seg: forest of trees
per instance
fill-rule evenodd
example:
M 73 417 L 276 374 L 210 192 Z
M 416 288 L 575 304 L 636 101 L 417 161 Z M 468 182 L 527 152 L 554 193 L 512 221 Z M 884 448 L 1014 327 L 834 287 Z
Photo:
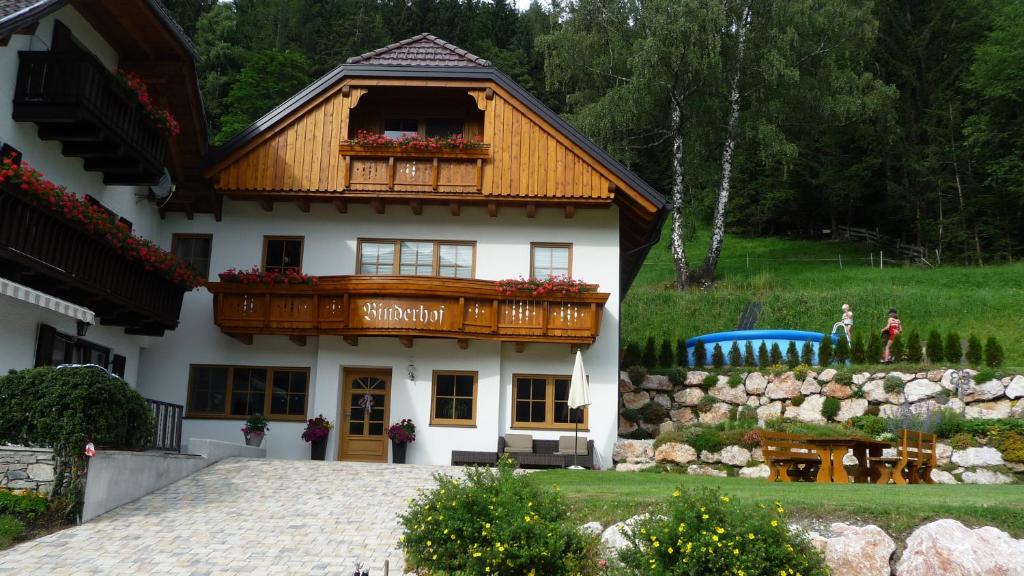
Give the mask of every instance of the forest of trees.
M 517 12 L 513 0 L 163 0 L 196 45 L 201 87 L 215 143 L 222 143 L 272 107 L 349 57 L 427 31 L 488 59 L 644 177 L 671 200 L 677 284 L 712 281 L 724 229 L 741 234 L 814 236 L 839 224 L 872 229 L 927 247 L 933 263 L 981 264 L 1019 260 L 1024 247 L 1024 2 L 1017 0 L 782 0 L 551 0 Z M 686 254 L 687 239 L 711 229 L 712 240 L 709 254 Z

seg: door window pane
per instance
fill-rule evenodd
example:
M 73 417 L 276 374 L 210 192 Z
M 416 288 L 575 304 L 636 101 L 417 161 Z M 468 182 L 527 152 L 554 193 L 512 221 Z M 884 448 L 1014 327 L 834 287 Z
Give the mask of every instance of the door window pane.
M 394 275 L 395 242 L 362 242 L 360 245 L 360 254 L 359 273 L 370 275 Z
M 434 242 L 414 242 L 404 241 L 400 243 L 400 275 L 408 275 L 429 276 L 433 274 L 433 258 Z
M 231 415 L 247 416 L 257 413 L 263 413 L 266 389 L 267 370 L 260 368 L 234 368 L 231 395 Z
M 473 246 L 464 244 L 439 244 L 439 268 L 438 275 L 444 277 L 469 278 L 473 278 Z
M 301 270 L 301 264 L 303 240 L 299 238 L 266 238 L 266 244 L 264 266 L 264 270 L 268 272 L 285 272 L 291 270 L 297 271 Z
M 532 259 L 533 267 L 531 271 L 531 277 L 541 279 L 545 279 L 554 276 L 569 276 L 570 272 L 570 254 L 571 248 L 568 246 L 550 246 L 534 245 L 532 248 L 533 252 Z
M 207 235 L 198 236 L 182 235 L 174 235 L 172 239 L 172 250 L 175 255 L 189 263 L 201 277 L 206 278 L 209 276 L 209 270 L 212 246 L 212 238 Z

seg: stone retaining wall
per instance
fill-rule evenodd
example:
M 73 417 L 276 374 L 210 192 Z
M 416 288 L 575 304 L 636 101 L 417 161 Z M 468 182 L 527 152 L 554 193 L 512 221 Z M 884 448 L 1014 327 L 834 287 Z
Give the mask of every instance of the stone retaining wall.
M 50 449 L 15 446 L 0 446 L 0 488 L 5 488 L 11 490 L 27 490 L 47 494 L 51 492 L 54 482 L 54 471 L 55 463 L 52 450 Z

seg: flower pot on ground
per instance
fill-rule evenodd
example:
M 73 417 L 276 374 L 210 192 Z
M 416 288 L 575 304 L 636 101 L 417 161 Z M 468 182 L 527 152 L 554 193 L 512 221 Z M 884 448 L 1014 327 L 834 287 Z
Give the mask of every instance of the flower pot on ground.
M 392 444 L 392 463 L 405 463 L 406 457 L 407 445 L 415 440 L 415 425 L 411 419 L 404 419 L 397 423 L 391 425 L 388 430 L 388 436 Z
M 302 435 L 302 439 L 311 444 L 311 460 L 325 460 L 326 454 L 326 447 L 329 434 L 334 425 L 321 414 L 315 418 L 307 420 L 307 425 Z
M 247 420 L 246 424 L 241 430 L 243 433 L 247 445 L 257 447 L 261 446 L 264 438 L 269 427 L 267 419 L 261 414 L 252 414 Z

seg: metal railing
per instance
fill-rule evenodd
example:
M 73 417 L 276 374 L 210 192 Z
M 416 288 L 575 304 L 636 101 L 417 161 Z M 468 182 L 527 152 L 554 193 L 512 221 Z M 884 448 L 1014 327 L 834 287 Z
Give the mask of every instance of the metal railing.
M 185 406 L 146 398 L 146 401 L 154 416 L 154 434 L 151 442 L 147 445 L 147 449 L 181 452 L 182 423 Z

